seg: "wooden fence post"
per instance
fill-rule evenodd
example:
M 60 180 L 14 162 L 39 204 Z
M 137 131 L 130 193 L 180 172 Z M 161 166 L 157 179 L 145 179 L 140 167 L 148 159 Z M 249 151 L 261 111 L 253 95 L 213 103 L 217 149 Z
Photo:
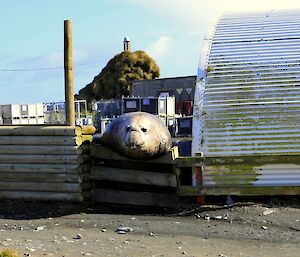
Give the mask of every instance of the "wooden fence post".
M 65 97 L 66 119 L 66 125 L 73 126 L 75 126 L 75 116 L 74 95 L 74 82 L 73 67 L 72 34 L 72 24 L 71 20 L 65 20 L 64 23 L 64 65 L 65 87 Z

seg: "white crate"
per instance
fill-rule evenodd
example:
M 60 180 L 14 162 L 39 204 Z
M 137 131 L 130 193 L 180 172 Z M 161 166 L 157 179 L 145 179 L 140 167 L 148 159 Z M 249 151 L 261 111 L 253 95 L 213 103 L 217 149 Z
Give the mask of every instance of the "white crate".
M 44 117 L 37 117 L 35 118 L 28 118 L 28 124 L 32 125 L 43 124 L 44 124 Z
M 28 104 L 28 116 L 31 117 L 35 117 L 42 116 L 44 115 L 43 104 L 44 103 L 37 103 L 35 104 Z
M 45 124 L 45 121 L 44 117 L 38 117 L 37 120 L 37 124 Z
M 38 103 L 36 104 L 11 104 L 3 105 L 2 108 L 3 118 L 10 119 L 25 117 L 27 118 L 30 117 L 35 117 L 44 116 L 43 107 L 43 103 Z
M 4 118 L 3 120 L 3 124 L 6 125 L 20 125 L 20 119 L 8 119 Z
M 20 124 L 23 125 L 28 125 L 29 123 L 29 118 L 20 118 Z

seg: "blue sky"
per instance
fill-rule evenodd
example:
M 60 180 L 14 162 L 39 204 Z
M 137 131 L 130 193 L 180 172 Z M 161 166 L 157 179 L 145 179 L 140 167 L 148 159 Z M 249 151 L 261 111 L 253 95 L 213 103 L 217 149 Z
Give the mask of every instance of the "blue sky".
M 52 101 L 64 100 L 63 56 L 63 21 L 71 18 L 73 26 L 73 42 L 75 73 L 75 79 L 74 84 L 76 93 L 93 79 L 113 56 L 121 52 L 123 48 L 122 42 L 124 37 L 128 36 L 131 40 L 132 50 L 144 50 L 155 59 L 161 70 L 161 77 L 196 75 L 201 46 L 204 36 L 209 26 L 222 11 L 229 10 L 243 10 L 281 8 L 300 8 L 299 1 L 287 0 L 283 1 L 271 0 L 208 0 L 84 0 L 53 0 L 49 1 L 33 0 L 0 0 L 0 30 L 1 34 L 0 47 L 0 104 L 11 103 L 26 103 Z M 45 70 L 34 70 L 34 69 L 50 68 Z M 25 69 L 33 69 L 31 72 Z

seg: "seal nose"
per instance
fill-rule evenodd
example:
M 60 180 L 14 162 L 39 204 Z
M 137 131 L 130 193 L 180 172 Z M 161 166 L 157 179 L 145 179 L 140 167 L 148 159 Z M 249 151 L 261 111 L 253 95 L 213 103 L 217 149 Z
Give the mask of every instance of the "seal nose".
M 126 143 L 130 148 L 134 149 L 138 147 L 141 147 L 143 144 L 141 129 L 137 126 L 131 124 L 126 127 L 127 134 L 126 139 Z
M 141 139 L 141 135 L 139 131 L 131 130 L 128 138 L 128 142 L 130 146 L 141 146 L 143 144 Z

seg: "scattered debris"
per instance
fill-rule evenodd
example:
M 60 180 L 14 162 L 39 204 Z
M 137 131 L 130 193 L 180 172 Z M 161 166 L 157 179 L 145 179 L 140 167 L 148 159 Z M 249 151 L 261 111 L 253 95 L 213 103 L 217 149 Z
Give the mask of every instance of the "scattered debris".
M 224 218 L 220 215 L 216 216 L 214 216 L 214 219 L 218 220 L 222 220 Z
M 118 232 L 121 231 L 127 232 L 131 232 L 134 230 L 130 227 L 118 227 L 116 231 Z
M 261 228 L 265 230 L 267 230 L 267 226 L 262 226 Z
M 221 253 L 220 255 L 219 253 L 219 257 L 228 257 L 226 255 Z
M 31 252 L 32 252 L 36 251 L 36 249 L 27 247 L 25 247 L 25 249 Z
M 106 232 L 106 229 L 104 228 L 101 229 L 102 232 Z
M 264 215 L 268 215 L 274 212 L 273 210 L 269 209 L 268 209 L 264 211 L 263 214 Z
M 81 234 L 77 234 L 73 239 L 80 240 L 78 239 L 82 239 L 82 235 Z
M 34 231 L 41 231 L 46 227 L 44 226 L 40 226 L 36 228 L 35 227 Z

